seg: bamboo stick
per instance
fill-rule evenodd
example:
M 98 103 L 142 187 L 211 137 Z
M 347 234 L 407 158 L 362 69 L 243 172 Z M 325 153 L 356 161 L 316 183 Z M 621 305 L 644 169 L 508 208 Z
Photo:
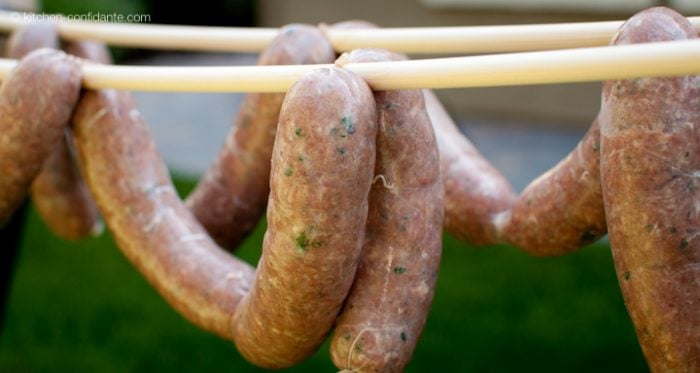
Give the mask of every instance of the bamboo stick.
M 412 88 L 450 88 L 563 83 L 664 76 L 674 76 L 700 74 L 700 40 L 681 41 L 615 46 L 463 57 L 444 58 L 389 62 L 354 63 L 343 66 L 364 78 L 374 89 L 381 90 Z M 235 92 L 285 92 L 304 72 L 332 65 L 248 66 L 190 67 L 136 66 L 120 66 L 85 64 L 83 68 L 85 88 L 109 88 L 148 91 Z M 14 60 L 0 59 L 0 78 L 4 77 L 15 64 Z
M 357 30 L 328 29 L 327 34 L 336 51 L 346 51 L 358 48 L 382 48 L 400 52 L 420 54 L 457 53 L 487 53 L 586 47 L 606 45 L 623 21 L 520 25 L 445 27 L 393 28 Z M 277 28 L 245 28 L 178 26 L 153 24 L 102 23 L 69 21 L 61 21 L 58 26 L 60 34 L 67 40 L 98 40 L 114 46 L 204 51 L 241 51 L 250 52 L 262 50 L 276 34 Z M 0 30 L 10 31 L 30 19 L 19 13 L 0 11 Z M 696 29 L 700 31 L 700 17 L 688 17 Z

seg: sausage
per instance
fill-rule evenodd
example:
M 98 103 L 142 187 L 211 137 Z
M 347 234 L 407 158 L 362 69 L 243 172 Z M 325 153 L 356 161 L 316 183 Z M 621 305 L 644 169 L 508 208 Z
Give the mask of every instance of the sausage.
M 59 39 L 56 24 L 51 22 L 36 22 L 24 25 L 14 30 L 8 39 L 6 49 L 7 56 L 14 59 L 20 59 L 36 49 L 44 48 L 59 49 Z
M 70 54 L 91 62 L 105 64 L 112 64 L 112 59 L 108 49 L 104 43 L 84 40 L 86 41 L 75 41 L 66 44 L 64 48 L 65 51 Z
M 101 234 L 104 228 L 98 209 L 90 194 L 81 174 L 74 155 L 74 146 L 72 133 L 69 128 L 66 132 L 64 141 L 59 142 L 45 163 L 41 173 L 37 177 L 32 185 L 31 195 L 39 214 L 55 234 L 66 240 L 76 240 Z M 112 63 L 105 44 L 88 41 L 77 41 L 67 44 L 65 51 L 74 56 L 100 63 Z
M 441 170 L 445 192 L 445 210 L 444 225 L 446 230 L 461 240 L 478 245 L 485 245 L 500 242 L 497 223 L 497 218 L 511 207 L 516 199 L 515 193 L 507 179 L 492 165 L 488 162 L 459 130 L 435 94 L 429 90 L 424 90 L 424 101 L 434 128 L 434 133 L 437 139 L 440 154 Z M 350 20 L 328 26 L 322 25 L 324 32 L 329 28 L 344 29 L 355 29 L 378 28 L 375 24 L 361 20 Z M 404 57 L 399 53 L 394 55 Z
M 440 153 L 441 170 L 445 192 L 445 212 L 444 229 L 459 239 L 477 245 L 493 244 L 500 241 L 498 230 L 498 217 L 509 210 L 516 199 L 516 195 L 507 179 L 487 160 L 479 152 L 461 132 L 433 92 L 424 90 L 425 103 L 434 128 Z
M 602 157 L 601 164 L 602 187 L 611 245 L 617 275 L 625 302 L 650 369 L 655 372 L 700 372 L 700 259 L 700 223 L 698 170 L 700 165 L 700 79 L 697 75 L 673 78 L 648 78 L 604 82 L 600 120 Z M 668 8 L 652 8 L 630 18 L 617 33 L 614 40 L 615 44 L 627 44 L 696 38 L 696 32 L 686 19 Z
M 78 168 L 74 162 L 68 142 L 73 140 L 67 131 L 65 137 L 57 143 L 31 187 L 31 195 L 38 212 L 42 219 L 56 235 L 66 240 L 77 240 L 90 236 L 98 236 L 103 230 L 103 225 L 97 207 L 91 197 Z
M 224 147 L 191 194 L 187 198 L 186 204 L 218 244 L 229 250 L 233 250 L 252 229 L 264 212 L 269 192 L 270 162 L 273 143 L 284 93 L 252 93 L 245 96 L 234 126 L 226 137 Z M 295 24 L 284 27 L 280 33 L 262 53 L 258 61 L 258 65 L 311 64 L 332 62 L 335 57 L 332 47 L 316 27 Z
M 73 119 L 74 137 L 86 181 L 120 250 L 174 308 L 195 324 L 228 339 L 232 338 L 230 322 L 234 310 L 248 290 L 254 276 L 254 268 L 231 256 L 216 246 L 179 198 L 166 167 L 142 118 L 128 92 L 111 90 L 85 91 L 76 109 Z
M 369 211 L 365 243 L 353 286 L 337 322 L 331 345 L 331 356 L 338 369 L 367 372 L 401 372 L 409 361 L 425 323 L 432 300 L 440 264 L 444 197 L 437 146 L 431 122 L 426 110 L 422 90 L 375 91 L 375 98 L 378 114 L 377 151 L 374 182 L 369 197 Z M 372 62 L 402 60 L 406 58 L 383 50 L 363 49 L 342 55 L 336 63 L 338 67 L 351 62 Z
M 102 230 L 102 226 L 97 209 L 91 197 L 73 160 L 73 156 L 70 149 L 72 142 L 70 131 L 66 130 L 65 139 L 57 143 L 31 186 L 31 196 L 41 218 L 56 235 L 67 240 L 77 240 L 90 235 L 98 235 Z M 58 34 L 55 25 L 51 23 L 32 23 L 17 29 L 12 33 L 8 47 L 8 56 L 12 58 L 20 58 L 35 49 L 43 47 L 57 49 L 59 44 Z
M 271 163 L 271 189 L 267 212 L 268 228 L 264 238 L 263 251 L 250 294 L 244 299 L 233 318 L 234 340 L 242 355 L 257 365 L 267 368 L 281 368 L 290 366 L 310 356 L 325 339 L 351 287 L 361 250 L 368 210 L 368 195 L 372 181 L 375 158 L 376 111 L 372 92 L 363 80 L 349 71 L 335 67 L 316 70 L 306 74 L 290 88 L 283 103 Z
M 506 242 L 519 248 L 532 255 L 543 256 L 561 255 L 575 250 L 597 240 L 607 232 L 600 180 L 600 132 L 598 119 L 596 119 L 575 149 L 555 166 L 530 183 L 520 195 L 510 211 L 499 216 L 499 223 L 502 228 L 501 235 Z
M 0 90 L 0 176 L 0 227 L 4 224 L 18 206 L 22 203 L 32 182 L 41 170 L 42 165 L 56 145 L 61 141 L 66 126 L 79 95 L 82 75 L 78 61 L 64 53 L 47 49 L 40 49 L 24 57 L 3 82 Z

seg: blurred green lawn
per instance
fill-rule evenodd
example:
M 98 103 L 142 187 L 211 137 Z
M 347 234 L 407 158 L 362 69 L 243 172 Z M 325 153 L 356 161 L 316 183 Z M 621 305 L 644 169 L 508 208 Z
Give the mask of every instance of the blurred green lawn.
M 597 244 L 565 257 L 546 259 L 532 258 L 510 247 L 472 248 L 445 236 L 443 260 L 434 306 L 408 372 L 444 371 L 639 372 L 647 370 L 619 293 L 609 250 L 605 244 Z M 251 372 L 260 371 L 243 360 L 232 344 L 195 328 L 174 312 L 125 260 L 108 235 L 76 243 L 65 243 L 53 237 L 32 210 L 27 225 L 10 299 L 7 319 L 0 340 L 0 372 L 64 371 L 77 372 L 144 371 L 221 371 Z M 326 345 L 307 362 L 289 371 L 304 372 L 335 372 L 329 359 Z M 260 226 L 238 254 L 253 264 L 257 261 L 264 227 Z M 180 179 L 177 184 L 182 194 L 188 192 L 194 183 Z

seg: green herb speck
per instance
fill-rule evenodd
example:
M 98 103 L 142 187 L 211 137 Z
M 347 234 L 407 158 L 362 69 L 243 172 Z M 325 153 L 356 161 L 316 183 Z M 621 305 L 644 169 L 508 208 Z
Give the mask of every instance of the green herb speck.
M 309 244 L 309 240 L 304 231 L 298 236 L 296 238 L 296 248 L 301 251 L 305 252 L 306 251 Z
M 340 155 L 344 155 L 346 151 L 346 149 L 342 147 L 340 147 L 336 149 L 337 151 Z
M 286 176 L 291 176 L 293 173 L 293 169 L 288 167 L 289 168 L 285 169 L 284 174 Z
M 653 224 L 649 224 L 645 225 L 645 230 L 648 232 L 652 232 L 653 228 L 654 228 Z
M 684 250 L 688 248 L 689 242 L 686 238 L 682 239 L 679 246 L 680 250 Z
M 393 107 L 393 103 L 389 101 L 385 103 L 384 106 L 385 109 L 391 109 Z
M 401 332 L 400 335 L 401 340 L 404 342 L 408 341 L 407 340 L 407 336 L 405 332 Z
M 405 273 L 406 272 L 406 268 L 401 266 L 396 266 L 398 267 L 394 267 L 393 271 L 395 272 L 393 273 L 400 275 Z
M 346 333 L 345 335 L 344 333 L 343 339 L 347 340 L 345 341 L 350 341 L 351 337 L 352 336 L 348 333 Z
M 600 145 L 601 144 L 598 143 L 594 144 L 593 149 L 595 152 L 599 152 L 600 150 Z
M 625 271 L 623 275 L 623 277 L 625 281 L 629 281 L 631 276 L 631 273 L 629 271 Z
M 341 120 L 342 123 L 346 130 L 348 134 L 354 134 L 356 130 L 353 122 L 351 117 L 347 116 L 344 116 Z
M 302 133 L 302 129 L 300 128 L 295 128 L 294 132 L 297 137 L 301 137 Z

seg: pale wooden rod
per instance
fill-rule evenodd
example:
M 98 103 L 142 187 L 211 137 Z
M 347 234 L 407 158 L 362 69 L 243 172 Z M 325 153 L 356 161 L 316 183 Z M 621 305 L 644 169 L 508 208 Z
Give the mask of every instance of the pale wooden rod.
M 656 43 L 489 55 L 387 62 L 357 63 L 348 64 L 344 67 L 365 79 L 372 88 L 379 90 L 415 88 L 451 88 L 565 83 L 666 76 L 675 76 L 700 74 L 700 40 L 688 40 Z M 143 91 L 238 92 L 284 92 L 306 72 L 319 68 L 327 68 L 333 65 L 245 66 L 187 67 L 100 65 L 86 63 L 83 67 L 84 87 L 93 89 L 108 88 Z M 0 59 L 0 78 L 4 78 L 15 64 L 14 60 Z
M 607 45 L 623 21 L 516 25 L 484 26 L 394 28 L 345 30 L 341 29 L 327 29 L 328 38 L 337 51 L 347 51 L 359 48 L 381 48 L 401 52 L 417 54 L 454 54 L 489 53 L 588 47 Z M 274 28 L 206 27 L 149 24 L 60 21 L 58 25 L 60 35 L 67 40 L 96 40 L 115 46 L 176 50 L 246 52 L 261 51 L 279 31 Z M 0 11 L 0 30 L 10 31 L 34 18 L 15 12 Z M 690 22 L 700 32 L 700 17 L 689 17 Z

